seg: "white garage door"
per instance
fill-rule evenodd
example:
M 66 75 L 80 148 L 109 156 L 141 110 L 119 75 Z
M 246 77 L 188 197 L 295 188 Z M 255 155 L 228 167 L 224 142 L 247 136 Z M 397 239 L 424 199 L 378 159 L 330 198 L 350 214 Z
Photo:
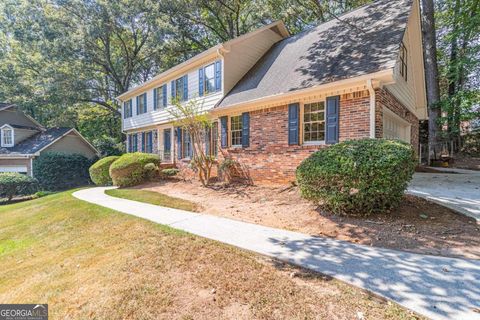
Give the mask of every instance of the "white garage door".
M 390 139 L 396 139 L 401 140 L 406 142 L 410 142 L 410 136 L 411 126 L 408 122 L 401 118 L 399 116 L 388 110 L 384 110 L 383 117 L 383 138 Z
M 14 172 L 23 173 L 27 173 L 27 167 L 25 166 L 0 166 L 0 172 Z

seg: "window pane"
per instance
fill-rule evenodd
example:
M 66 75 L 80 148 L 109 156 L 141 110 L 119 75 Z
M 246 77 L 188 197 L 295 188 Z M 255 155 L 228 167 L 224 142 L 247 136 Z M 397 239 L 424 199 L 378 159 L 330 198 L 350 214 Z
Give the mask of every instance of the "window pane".
M 204 89 L 206 94 L 210 93 L 215 91 L 215 78 L 214 80 L 215 75 L 214 64 L 212 64 L 210 65 L 205 67 L 204 70 Z
M 325 136 L 325 106 L 324 102 L 315 102 L 317 103 L 304 104 L 304 122 L 303 126 L 304 130 L 303 134 L 304 142 L 310 142 L 323 141 Z
M 234 116 L 236 117 L 231 117 L 231 125 L 230 123 L 231 129 L 231 135 L 232 145 L 241 145 L 242 143 L 242 125 L 241 116 Z
M 183 91 L 184 93 L 183 86 L 183 77 L 176 80 L 176 98 L 180 101 L 184 100 L 183 99 Z

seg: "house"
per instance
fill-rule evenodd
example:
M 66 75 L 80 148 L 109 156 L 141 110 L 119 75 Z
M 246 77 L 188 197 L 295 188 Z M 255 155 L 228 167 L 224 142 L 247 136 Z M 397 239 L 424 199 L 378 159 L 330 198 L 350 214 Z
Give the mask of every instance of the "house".
M 79 132 L 72 128 L 54 128 L 46 129 L 34 119 L 20 110 L 18 107 L 12 104 L 0 103 L 0 172 L 15 172 L 24 173 L 33 176 L 32 166 L 34 159 L 42 153 L 50 151 L 83 155 L 88 158 L 93 158 L 97 156 L 98 152 Z
M 174 126 L 168 109 L 172 107 L 172 96 L 184 102 L 195 98 L 215 121 L 215 125 L 207 135 L 206 146 L 219 159 L 227 157 L 238 161 L 254 182 L 269 183 L 283 183 L 293 180 L 296 166 L 314 151 L 340 141 L 363 138 L 387 138 L 408 141 L 418 150 L 419 122 L 427 117 L 419 0 L 380 0 L 364 6 L 291 37 L 283 24 L 279 21 L 214 47 L 158 75 L 149 81 L 122 94 L 118 98 L 123 104 L 123 129 L 127 134 L 127 150 L 160 153 L 164 161 L 181 165 L 193 155 L 188 133 Z

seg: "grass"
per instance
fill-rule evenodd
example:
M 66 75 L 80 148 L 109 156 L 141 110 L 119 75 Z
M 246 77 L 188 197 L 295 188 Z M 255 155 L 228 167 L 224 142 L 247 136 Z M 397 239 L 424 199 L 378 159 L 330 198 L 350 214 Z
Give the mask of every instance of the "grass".
M 197 205 L 190 201 L 182 199 L 171 197 L 157 192 L 135 189 L 126 189 L 110 189 L 105 191 L 105 193 L 111 196 L 142 202 L 148 203 L 156 205 L 179 209 L 190 211 L 197 211 Z
M 247 319 L 355 319 L 359 311 L 368 319 L 413 319 L 412 314 L 392 303 L 387 303 L 351 286 L 231 247 L 75 199 L 68 191 L 29 201 L 0 207 L 0 302 L 5 303 L 48 303 L 51 319 L 88 319 L 213 319 L 224 318 Z

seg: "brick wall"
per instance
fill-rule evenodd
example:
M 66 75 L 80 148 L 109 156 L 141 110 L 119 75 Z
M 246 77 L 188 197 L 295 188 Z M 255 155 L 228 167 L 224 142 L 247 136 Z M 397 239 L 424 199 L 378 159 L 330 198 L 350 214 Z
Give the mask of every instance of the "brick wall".
M 267 184 L 283 184 L 293 182 L 295 178 L 295 171 L 298 165 L 312 153 L 326 145 L 314 146 L 288 146 L 288 105 L 250 112 L 250 148 L 230 148 L 222 150 L 223 154 L 236 160 L 243 166 L 245 173 L 254 183 Z M 364 95 L 358 98 L 354 98 L 350 96 L 341 96 L 340 103 L 339 126 L 339 141 L 369 137 L 369 97 Z
M 411 124 L 410 141 L 416 152 L 418 151 L 419 141 L 419 121 L 417 117 L 411 112 L 394 96 L 386 89 L 375 89 L 376 99 L 376 123 L 375 134 L 377 138 L 383 137 L 383 108 L 387 108 Z

